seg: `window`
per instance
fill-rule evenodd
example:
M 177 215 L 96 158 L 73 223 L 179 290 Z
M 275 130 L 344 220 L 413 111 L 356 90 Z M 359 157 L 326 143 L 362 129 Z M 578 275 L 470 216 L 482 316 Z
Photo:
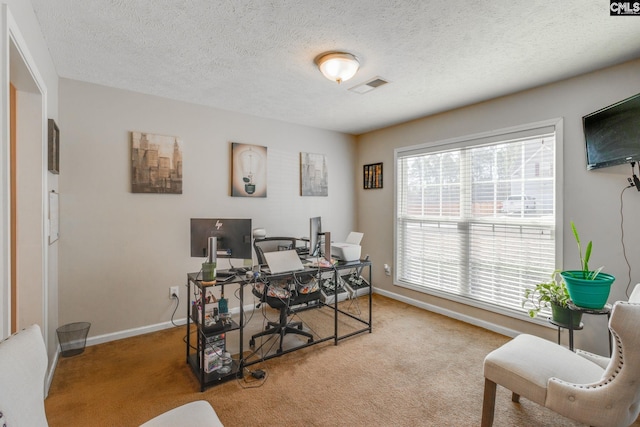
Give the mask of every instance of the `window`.
M 485 135 L 459 139 L 435 145 L 411 147 L 396 150 L 395 284 L 502 312 L 514 311 L 525 312 L 521 307 L 524 288 L 548 279 L 558 264 L 556 237 L 556 222 L 558 193 L 556 152 L 561 138 L 561 121 L 557 120 Z

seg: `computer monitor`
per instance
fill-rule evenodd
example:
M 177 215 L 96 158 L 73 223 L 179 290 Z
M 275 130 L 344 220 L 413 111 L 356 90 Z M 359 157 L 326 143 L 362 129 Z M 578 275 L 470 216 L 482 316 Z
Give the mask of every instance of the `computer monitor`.
M 191 257 L 196 257 L 205 258 L 208 256 L 207 249 L 209 237 L 217 237 L 217 258 L 229 258 L 247 260 L 252 260 L 252 223 L 251 219 L 238 219 L 222 218 L 212 219 L 192 218 L 190 231 L 191 233 Z
M 311 217 L 310 220 L 309 248 L 309 256 L 317 256 L 320 254 L 322 226 L 321 225 L 321 217 Z

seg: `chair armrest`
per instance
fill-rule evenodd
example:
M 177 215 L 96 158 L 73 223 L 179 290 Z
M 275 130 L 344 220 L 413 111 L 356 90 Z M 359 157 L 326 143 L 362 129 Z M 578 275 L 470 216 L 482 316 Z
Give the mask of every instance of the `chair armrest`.
M 580 349 L 576 349 L 576 354 L 596 364 L 604 369 L 606 369 L 610 362 L 610 358 L 594 354 Z
M 629 409 L 629 402 L 635 398 L 635 388 L 626 386 L 623 382 L 611 382 L 609 378 L 604 378 L 597 382 L 590 384 L 583 384 L 577 385 L 555 378 L 550 378 L 547 385 L 546 407 L 567 417 L 587 425 L 596 426 L 629 426 L 636 420 L 637 412 Z
M 636 284 L 633 291 L 628 300 L 628 302 L 635 303 L 640 303 L 640 284 Z
M 224 427 L 217 415 L 211 406 L 207 401 L 200 400 L 185 404 L 164 413 L 156 417 L 141 425 L 140 427 L 170 427 L 184 425 L 203 427 L 207 426 L 214 427 Z

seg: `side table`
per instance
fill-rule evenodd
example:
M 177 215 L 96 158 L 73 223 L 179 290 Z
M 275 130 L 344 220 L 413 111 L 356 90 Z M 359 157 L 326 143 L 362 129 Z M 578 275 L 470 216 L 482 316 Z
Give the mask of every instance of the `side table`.
M 612 307 L 611 304 L 607 304 L 601 309 L 595 309 L 580 307 L 577 306 L 570 300 L 567 307 L 571 310 L 571 314 L 576 313 L 580 313 L 594 315 L 607 315 L 607 329 Z M 569 325 L 559 325 L 555 323 L 550 321 L 554 325 L 558 326 L 558 341 L 560 341 L 560 330 L 562 327 L 566 328 L 569 332 L 569 349 L 573 351 L 574 350 L 573 337 L 573 331 L 582 329 L 583 325 L 582 322 L 579 327 L 574 328 L 572 325 L 572 320 L 570 317 Z M 612 352 L 612 342 L 610 330 L 608 335 L 609 343 L 610 356 Z
M 582 330 L 584 326 L 582 322 L 577 326 L 572 326 L 572 317 L 570 320 L 571 325 L 560 323 L 553 320 L 552 317 L 548 317 L 547 319 L 549 323 L 557 327 L 558 332 L 558 336 L 557 341 L 558 345 L 561 345 L 561 333 L 562 329 L 567 329 L 569 332 L 569 347 L 573 352 L 573 330 Z

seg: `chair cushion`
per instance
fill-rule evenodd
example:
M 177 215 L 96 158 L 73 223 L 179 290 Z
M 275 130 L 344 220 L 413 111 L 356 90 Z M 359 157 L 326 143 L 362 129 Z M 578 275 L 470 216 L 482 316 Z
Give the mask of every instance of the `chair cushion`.
M 48 359 L 41 331 L 38 325 L 33 325 L 0 342 L 0 425 L 15 426 L 26 426 L 39 427 L 48 425 L 45 414 L 44 399 L 45 376 L 48 364 Z
M 532 335 L 522 334 L 487 355 L 484 362 L 484 377 L 532 401 L 544 406 L 546 397 L 547 385 L 549 378 L 555 377 L 572 383 L 587 384 L 598 381 L 603 375 L 603 368 L 565 348 L 552 342 Z
M 207 401 L 200 400 L 185 404 L 164 413 L 144 423 L 139 427 L 176 427 L 180 426 L 219 427 L 223 426 L 214 410 Z
M 289 298 L 291 294 L 288 288 L 288 283 L 285 281 L 273 281 L 272 283 L 266 284 L 261 282 L 254 285 L 253 290 L 254 295 L 258 296 L 261 300 L 265 300 L 263 297 L 275 298 L 281 300 L 285 300 Z

